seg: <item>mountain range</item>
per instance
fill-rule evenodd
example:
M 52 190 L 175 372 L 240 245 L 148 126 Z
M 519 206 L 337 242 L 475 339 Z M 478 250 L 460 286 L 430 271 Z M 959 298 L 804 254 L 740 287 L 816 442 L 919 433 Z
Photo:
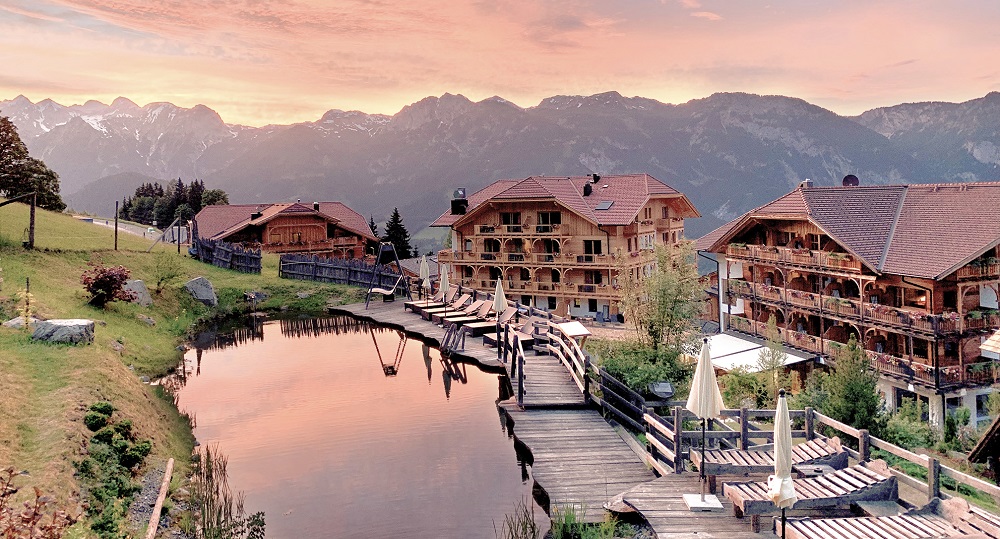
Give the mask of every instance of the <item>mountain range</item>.
M 0 114 L 10 117 L 32 154 L 60 174 L 63 197 L 74 210 L 110 216 L 114 203 L 146 181 L 201 178 L 208 188 L 226 189 L 232 203 L 339 200 L 381 222 L 397 207 L 411 232 L 419 231 L 448 208 L 453 189 L 465 186 L 471 193 L 497 179 L 544 175 L 615 174 L 645 171 L 686 194 L 704 216 L 687 224 L 689 237 L 699 236 L 720 224 L 785 193 L 808 177 L 817 185 L 837 185 L 845 174 L 856 174 L 864 184 L 915 183 L 1000 180 L 1000 92 L 962 103 L 915 103 L 876 109 L 848 118 L 793 97 L 722 93 L 676 105 L 609 92 L 588 96 L 553 96 L 525 109 L 497 96 L 476 103 L 458 94 L 427 97 L 390 116 L 332 109 L 314 122 L 256 127 L 228 124 L 209 107 L 182 108 L 165 102 L 141 106 L 123 97 L 108 105 L 94 101 L 68 107 L 47 99 L 34 104 L 22 96 L 0 103 Z

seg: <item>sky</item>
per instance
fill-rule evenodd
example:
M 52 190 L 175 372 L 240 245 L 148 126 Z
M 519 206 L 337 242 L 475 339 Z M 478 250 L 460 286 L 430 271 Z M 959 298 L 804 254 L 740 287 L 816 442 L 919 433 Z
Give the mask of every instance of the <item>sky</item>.
M 496 95 L 527 108 L 552 95 L 589 95 L 611 90 L 673 104 L 732 91 L 793 96 L 848 116 L 876 107 L 922 101 L 967 101 L 1000 88 L 1000 1 L 985 0 L 404 0 L 0 0 L 0 100 L 23 95 L 36 102 L 47 97 L 66 105 L 126 96 L 140 105 L 164 100 L 187 108 L 201 103 L 219 112 L 226 122 L 257 126 L 318 120 L 330 108 L 390 114 L 425 97 L 453 92 L 477 101 Z

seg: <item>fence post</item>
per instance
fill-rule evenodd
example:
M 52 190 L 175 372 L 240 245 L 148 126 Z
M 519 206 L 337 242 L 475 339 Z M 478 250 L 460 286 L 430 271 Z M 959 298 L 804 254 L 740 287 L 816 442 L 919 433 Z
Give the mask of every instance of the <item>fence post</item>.
M 646 444 L 646 449 L 654 461 L 658 459 L 658 453 L 655 445 L 649 442 L 652 436 L 654 436 L 653 429 L 651 429 L 649 422 L 643 417 L 643 421 L 647 441 Z M 654 408 L 650 407 L 646 407 L 644 410 L 644 414 L 652 415 L 654 413 Z
M 583 359 L 583 374 L 582 372 L 584 387 L 584 393 L 583 395 L 585 404 L 589 404 L 591 402 L 590 391 L 589 392 L 590 384 L 589 372 L 590 370 L 590 362 L 589 358 L 585 357 Z
M 316 281 L 317 272 L 318 268 L 318 259 L 315 257 L 313 257 L 311 262 L 312 264 L 312 281 Z
M 928 460 L 928 475 L 927 479 L 928 493 L 928 499 L 936 498 L 940 498 L 940 463 L 937 458 L 929 457 Z
M 741 407 L 739 414 L 740 430 L 741 428 L 740 437 L 740 442 L 739 449 L 745 450 L 748 448 L 749 442 L 748 411 L 746 407 Z
M 807 440 L 812 440 L 815 438 L 814 409 L 811 407 L 805 407 L 805 427 Z
M 523 408 L 524 386 L 524 358 L 523 354 L 517 353 L 515 351 L 516 361 L 518 364 L 518 403 L 519 407 Z M 515 334 L 515 341 L 519 341 L 518 337 Z
M 682 437 L 683 433 L 682 424 L 682 407 L 678 406 L 675 406 L 673 411 L 674 445 L 674 451 L 675 455 L 674 462 L 674 469 L 675 473 L 682 473 L 684 466 L 684 460 L 682 454 Z
M 866 462 L 870 460 L 870 437 L 868 429 L 859 429 L 859 453 L 861 462 Z

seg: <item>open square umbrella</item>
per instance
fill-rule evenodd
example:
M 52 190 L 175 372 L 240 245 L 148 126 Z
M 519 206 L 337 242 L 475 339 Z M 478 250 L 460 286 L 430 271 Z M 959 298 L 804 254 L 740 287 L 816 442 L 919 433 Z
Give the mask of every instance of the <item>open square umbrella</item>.
M 786 399 L 785 390 L 780 389 L 775 417 L 774 432 L 775 472 L 768 479 L 768 494 L 777 507 L 781 508 L 781 537 L 785 538 L 785 509 L 791 507 L 798 500 L 791 477 L 792 457 L 791 458 L 792 443 L 790 417 Z
M 702 420 L 702 462 L 700 473 L 700 477 L 702 485 L 700 504 L 697 508 L 692 505 L 692 500 L 685 494 L 685 499 L 692 510 L 721 509 L 721 505 L 713 495 L 713 500 L 706 500 L 705 489 L 707 481 L 704 468 L 707 420 L 719 417 L 724 407 L 724 403 L 711 360 L 709 338 L 704 338 L 703 343 L 692 382 L 691 390 L 687 401 L 686 408 Z

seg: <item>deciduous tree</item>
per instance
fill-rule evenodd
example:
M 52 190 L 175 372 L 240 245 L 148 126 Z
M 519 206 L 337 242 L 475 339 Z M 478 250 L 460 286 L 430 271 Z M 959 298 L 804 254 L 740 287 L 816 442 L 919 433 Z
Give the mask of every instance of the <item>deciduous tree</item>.
M 40 160 L 30 157 L 26 146 L 21 140 L 13 123 L 6 117 L 0 117 L 0 195 L 11 198 L 32 192 L 36 192 L 36 203 L 39 207 L 55 211 L 62 211 L 66 207 L 60 196 L 58 175 L 50 169 Z

